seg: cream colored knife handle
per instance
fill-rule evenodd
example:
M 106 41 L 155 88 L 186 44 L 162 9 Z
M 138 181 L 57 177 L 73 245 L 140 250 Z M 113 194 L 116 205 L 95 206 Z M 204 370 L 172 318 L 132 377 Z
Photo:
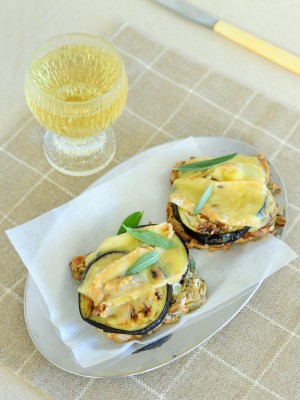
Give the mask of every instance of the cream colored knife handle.
M 252 51 L 275 63 L 276 63 L 294 73 L 300 75 L 300 57 L 293 54 L 252 35 L 222 20 L 218 20 L 213 26 L 213 30 L 219 34 Z

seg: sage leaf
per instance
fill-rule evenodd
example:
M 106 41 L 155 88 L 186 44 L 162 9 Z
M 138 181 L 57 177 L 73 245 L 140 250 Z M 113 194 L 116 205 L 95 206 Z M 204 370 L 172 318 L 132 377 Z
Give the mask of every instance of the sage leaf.
M 192 273 L 193 272 L 196 270 L 196 264 L 195 259 L 191 256 L 193 255 L 189 255 L 189 269 Z
M 136 229 L 125 226 L 124 227 L 129 234 L 142 242 L 152 246 L 155 246 L 161 248 L 167 249 L 172 248 L 177 246 L 178 245 L 174 242 L 157 233 L 141 229 Z
M 126 272 L 125 274 L 126 276 L 131 275 L 137 274 L 137 273 L 154 264 L 158 261 L 160 256 L 158 252 L 154 250 L 153 250 L 148 253 L 147 253 L 142 256 L 132 265 L 130 267 Z
M 196 206 L 195 207 L 194 211 L 194 215 L 198 214 L 201 210 L 206 202 L 210 196 L 211 194 L 213 189 L 213 185 L 211 184 L 210 184 L 205 191 L 199 200 Z
M 128 227 L 136 227 L 139 223 L 143 215 L 143 211 L 137 211 L 127 216 L 122 223 L 118 231 L 117 235 L 119 235 L 126 232 L 124 225 Z
M 238 153 L 233 153 L 228 155 L 212 159 L 191 163 L 187 163 L 180 166 L 175 167 L 174 170 L 182 171 L 183 172 L 187 172 L 205 170 L 224 163 L 230 160 L 235 157 Z

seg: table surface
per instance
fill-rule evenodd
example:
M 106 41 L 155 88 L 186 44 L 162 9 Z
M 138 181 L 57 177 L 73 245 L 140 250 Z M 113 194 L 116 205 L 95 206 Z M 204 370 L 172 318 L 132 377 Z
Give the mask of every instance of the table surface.
M 50 37 L 67 32 L 85 32 L 100 35 L 116 20 L 128 21 L 166 45 L 185 52 L 199 61 L 227 75 L 276 99 L 283 101 L 299 110 L 300 102 L 299 77 L 226 40 L 207 29 L 203 28 L 172 13 L 150 0 L 90 0 L 86 2 L 78 0 L 29 0 L 25 2 L 18 0 L 3 0 L 0 18 L 1 99 L 0 106 L 2 110 L 0 130 L 0 135 L 4 135 L 16 120 L 27 111 L 23 90 L 24 73 L 31 54 L 39 44 Z M 228 0 L 224 2 L 217 0 L 190 0 L 195 4 L 219 17 L 300 55 L 299 41 L 300 21 L 300 0 L 289 1 L 277 0 Z
M 265 93 L 269 97 L 284 103 L 290 108 L 300 111 L 300 102 L 299 77 L 220 37 L 214 33 L 191 22 L 185 20 L 166 10 L 150 0 L 112 0 L 108 2 L 103 0 L 90 0 L 86 2 L 75 0 L 48 1 L 32 0 L 25 2 L 17 0 L 4 1 L 0 17 L 1 90 L 2 96 L 0 105 L 2 110 L 0 128 L 0 137 L 5 137 L 18 120 L 28 112 L 23 92 L 24 73 L 31 53 L 43 41 L 52 36 L 68 32 L 85 32 L 99 35 L 110 30 L 114 30 L 117 24 L 122 21 L 127 21 L 163 45 L 179 50 L 210 68 L 240 82 L 256 91 Z M 292 1 L 267 0 L 263 2 L 256 0 L 229 0 L 225 2 L 214 0 L 192 0 L 193 3 L 228 21 L 295 53 L 300 53 L 299 45 L 300 23 L 300 0 Z M 47 397 L 37 391 L 5 367 L 0 365 L 0 399 L 18 398 L 31 399 Z

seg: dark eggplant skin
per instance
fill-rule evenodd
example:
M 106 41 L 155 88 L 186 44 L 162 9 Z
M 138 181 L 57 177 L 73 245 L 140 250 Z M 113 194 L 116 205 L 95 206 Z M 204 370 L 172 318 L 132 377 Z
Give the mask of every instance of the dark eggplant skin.
M 251 228 L 247 226 L 239 230 L 231 232 L 226 233 L 212 234 L 203 234 L 192 230 L 183 223 L 180 217 L 178 210 L 177 205 L 172 203 L 172 209 L 174 216 L 178 221 L 181 225 L 184 230 L 189 236 L 193 237 L 198 240 L 201 244 L 214 245 L 222 245 L 229 242 L 233 242 L 243 237 L 246 232 Z
M 266 199 L 262 207 L 257 214 L 257 216 L 263 216 L 265 208 L 267 207 L 267 199 Z

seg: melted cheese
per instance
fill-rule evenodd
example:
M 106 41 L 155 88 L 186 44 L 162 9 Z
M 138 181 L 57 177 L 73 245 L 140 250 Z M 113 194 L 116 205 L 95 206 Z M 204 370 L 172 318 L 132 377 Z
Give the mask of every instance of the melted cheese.
M 187 176 L 196 175 L 221 182 L 224 181 L 256 181 L 266 183 L 269 178 L 268 174 L 263 167 L 259 160 L 257 156 L 253 156 L 237 155 L 232 159 L 228 162 L 221 164 L 210 169 L 196 172 L 180 173 L 180 177 Z M 188 163 L 200 161 L 208 159 L 207 157 L 205 158 L 199 158 L 190 160 L 185 163 L 189 164 Z
M 268 172 L 264 169 L 257 156 L 238 155 L 228 162 L 203 171 L 185 172 L 180 172 L 179 178 L 174 181 L 170 197 L 170 201 L 178 206 L 180 211 L 180 215 L 185 219 L 187 225 L 197 232 L 197 228 L 205 223 L 203 216 L 207 218 L 211 223 L 221 223 L 227 226 L 226 232 L 236 230 L 249 225 L 253 231 L 263 226 L 268 222 L 270 215 L 276 207 L 275 201 L 267 185 L 269 179 Z M 194 215 L 194 210 L 199 200 L 202 196 L 206 189 L 211 184 L 213 187 L 212 193 L 206 202 L 199 214 Z M 186 163 L 194 162 L 202 159 L 193 159 Z
M 263 183 L 267 182 L 269 178 L 267 173 L 256 156 L 238 155 L 228 162 L 214 167 L 208 170 L 204 177 L 211 179 L 214 179 L 218 181 L 254 181 Z
M 260 221 L 257 215 L 264 205 L 266 197 L 266 186 L 258 182 L 243 182 L 245 181 L 221 182 L 209 181 L 204 178 L 195 178 L 190 176 L 185 178 L 180 178 L 175 181 L 173 186 L 173 190 L 170 196 L 171 202 L 192 214 L 196 205 L 210 183 L 213 185 L 212 193 L 200 213 L 206 216 L 212 222 L 218 222 L 239 227 L 250 226 L 256 225 Z
M 170 278 L 170 284 L 177 282 L 181 279 L 183 267 L 187 262 L 187 255 L 183 244 L 174 232 L 172 225 L 166 222 L 161 224 L 145 226 L 141 229 L 157 233 L 175 242 L 177 246 L 170 249 L 156 248 L 155 249 L 160 255 L 160 266 L 167 278 Z M 123 233 L 125 234 L 109 237 L 102 242 L 95 253 L 91 253 L 86 259 L 86 263 L 91 261 L 97 254 L 106 253 L 113 251 L 131 251 L 138 247 L 147 246 L 127 233 Z
M 78 291 L 83 294 L 92 299 L 96 305 L 97 305 L 103 302 L 111 303 L 115 302 L 121 304 L 139 297 L 141 287 L 145 280 L 141 276 L 143 275 L 143 271 L 135 277 L 128 276 L 124 276 L 129 267 L 135 263 L 138 259 L 152 250 L 151 246 L 147 248 L 138 247 L 124 256 L 115 260 L 101 268 L 101 270 L 93 268 L 93 273 L 91 277 L 89 277 L 88 283 L 84 282 L 84 284 L 79 286 Z
M 99 323 L 105 324 L 107 326 L 111 326 L 118 329 L 124 329 L 128 331 L 140 330 L 157 320 L 161 314 L 166 303 L 167 297 L 167 290 L 166 286 L 161 288 L 144 291 L 139 298 L 119 305 L 109 309 L 111 315 L 104 317 L 89 315 L 89 319 L 94 320 Z M 158 301 L 158 295 L 161 300 Z
M 130 303 L 147 296 L 152 293 L 154 288 L 159 288 L 180 281 L 187 267 L 188 261 L 187 253 L 183 244 L 174 232 L 171 224 L 165 223 L 159 225 L 147 226 L 142 229 L 153 231 L 162 235 L 167 238 L 176 242 L 177 246 L 170 249 L 154 248 L 160 255 L 160 259 L 156 264 L 147 268 L 132 276 L 125 276 L 126 271 L 132 265 L 142 256 L 153 250 L 153 247 L 147 245 L 134 238 L 127 233 L 120 235 L 107 238 L 99 247 L 97 252 L 107 254 L 106 256 L 102 257 L 92 265 L 81 285 L 79 286 L 78 291 L 93 300 L 95 306 L 105 303 L 105 316 L 110 316 L 120 312 L 120 308 L 125 304 Z M 114 253 L 108 254 L 112 251 L 126 251 L 127 254 Z M 96 253 L 85 258 L 90 262 Z

